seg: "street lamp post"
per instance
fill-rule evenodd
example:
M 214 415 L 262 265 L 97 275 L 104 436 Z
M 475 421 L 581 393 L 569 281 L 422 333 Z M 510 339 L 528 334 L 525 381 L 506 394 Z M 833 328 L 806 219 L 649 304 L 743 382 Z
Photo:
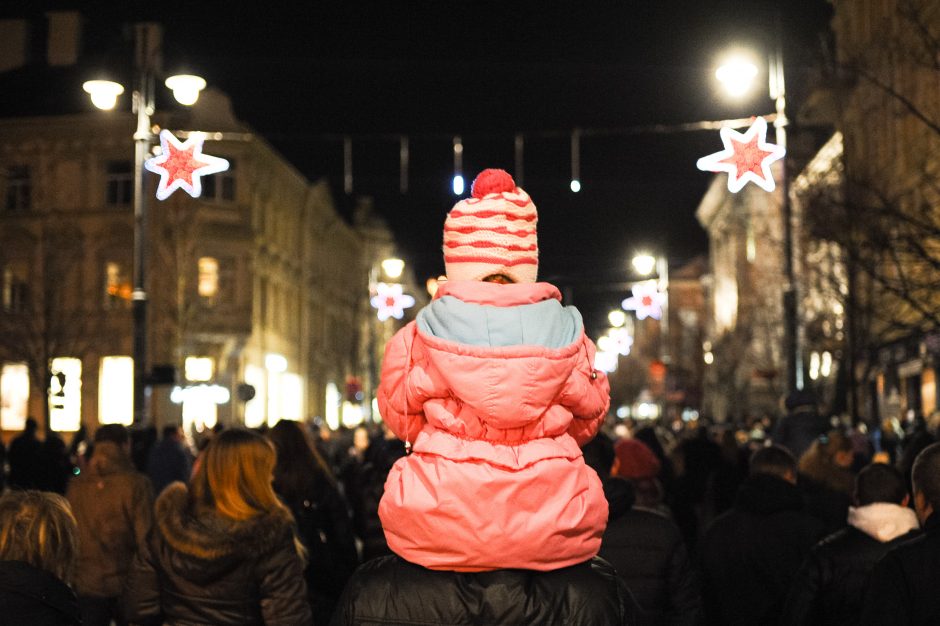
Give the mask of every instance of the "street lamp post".
M 802 389 L 804 384 L 803 377 L 802 349 L 798 319 L 798 296 L 794 265 L 794 242 L 792 209 L 789 194 L 789 182 L 784 159 L 779 177 L 781 193 L 781 213 L 783 236 L 784 289 L 783 293 L 784 343 L 786 358 L 786 375 L 787 391 Z M 783 59 L 779 19 L 777 19 L 775 49 L 769 59 L 768 70 L 769 96 L 774 100 L 776 113 L 774 121 L 776 144 L 785 150 L 787 142 L 786 129 L 789 122 L 786 113 L 786 96 Z M 747 91 L 753 78 L 757 76 L 757 69 L 750 61 L 740 58 L 731 58 L 716 70 L 716 76 L 732 96 L 741 96 Z
M 154 113 L 154 82 L 155 58 L 159 53 L 159 25 L 151 23 L 137 23 L 135 27 L 135 67 L 137 84 L 132 96 L 132 110 L 137 116 L 137 126 L 133 135 L 135 151 L 133 198 L 134 216 L 134 282 L 132 294 L 132 355 L 134 367 L 133 424 L 138 427 L 146 422 L 147 344 L 147 320 L 148 296 L 146 291 L 148 204 L 145 194 L 144 167 L 152 143 L 151 118 Z M 200 77 L 189 75 L 170 76 L 165 82 L 181 105 L 193 105 L 196 101 L 200 90 L 205 87 L 205 81 Z M 120 84 L 104 80 L 94 80 L 85 82 L 83 86 L 97 108 L 108 110 L 114 108 L 117 97 L 125 90 Z

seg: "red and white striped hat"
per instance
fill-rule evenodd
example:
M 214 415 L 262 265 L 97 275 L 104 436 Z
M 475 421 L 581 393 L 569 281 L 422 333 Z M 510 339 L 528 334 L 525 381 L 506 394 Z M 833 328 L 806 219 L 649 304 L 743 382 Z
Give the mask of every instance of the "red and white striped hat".
M 443 239 L 445 270 L 448 280 L 480 280 L 493 274 L 503 274 L 517 282 L 537 282 L 538 252 L 536 228 L 537 211 L 528 194 L 516 185 L 511 176 L 502 169 L 486 169 L 477 176 L 471 187 L 471 197 L 457 202 L 445 220 Z

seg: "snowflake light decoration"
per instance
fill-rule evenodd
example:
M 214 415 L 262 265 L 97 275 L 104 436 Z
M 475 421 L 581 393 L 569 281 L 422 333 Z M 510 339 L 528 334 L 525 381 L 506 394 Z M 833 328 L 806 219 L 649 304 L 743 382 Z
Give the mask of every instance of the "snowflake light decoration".
M 415 299 L 411 296 L 403 293 L 401 284 L 394 284 L 378 283 L 376 286 L 376 294 L 370 300 L 372 306 L 377 309 L 377 316 L 380 321 L 384 321 L 391 317 L 398 319 L 402 319 L 404 315 L 404 309 L 415 305 Z
M 160 200 L 164 200 L 176 190 L 181 189 L 196 199 L 201 195 L 201 176 L 222 172 L 229 168 L 229 162 L 225 159 L 201 153 L 205 137 L 203 133 L 192 133 L 185 142 L 180 143 L 170 131 L 164 130 L 160 131 L 161 154 L 144 161 L 144 168 L 161 176 L 155 196 Z
M 614 352 L 597 351 L 595 354 L 594 365 L 594 369 L 608 373 L 616 372 L 618 365 L 618 354 Z
M 626 328 L 611 328 L 606 335 L 600 337 L 597 342 L 598 347 L 601 351 L 615 353 L 624 356 L 629 356 L 634 340 Z
M 659 320 L 662 315 L 662 307 L 666 300 L 665 294 L 659 292 L 655 284 L 651 282 L 635 284 L 632 288 L 632 296 L 625 299 L 622 303 L 622 308 L 626 310 L 631 310 L 635 311 L 638 319 L 642 320 L 649 317 Z
M 728 127 L 720 128 L 720 135 L 724 146 L 723 150 L 701 158 L 697 162 L 697 167 L 704 171 L 728 173 L 728 190 L 735 194 L 742 189 L 746 183 L 752 182 L 768 192 L 774 191 L 775 184 L 770 168 L 772 163 L 784 157 L 785 149 L 779 145 L 767 143 L 766 139 L 767 125 L 765 118 L 758 117 L 745 133 L 740 133 Z

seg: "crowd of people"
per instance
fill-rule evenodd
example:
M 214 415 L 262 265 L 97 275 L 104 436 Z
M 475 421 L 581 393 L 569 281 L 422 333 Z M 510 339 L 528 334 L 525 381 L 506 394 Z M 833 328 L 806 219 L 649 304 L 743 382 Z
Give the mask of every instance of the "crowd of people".
M 117 425 L 99 426 L 89 440 L 80 431 L 68 445 L 52 432 L 40 440 L 35 420 L 11 442 L 6 457 L 8 488 L 0 500 L 0 620 L 15 624 L 153 625 L 556 624 L 798 625 L 940 624 L 940 601 L 933 588 L 940 567 L 940 447 L 935 429 L 923 419 L 871 428 L 827 418 L 807 390 L 789 394 L 781 419 L 764 416 L 744 424 L 712 424 L 705 419 L 631 423 L 609 416 L 609 382 L 593 365 L 594 351 L 577 310 L 562 305 L 559 290 L 536 277 L 535 206 L 505 172 L 488 170 L 474 181 L 472 197 L 457 203 L 445 222 L 445 281 L 431 303 L 389 341 L 376 396 L 383 423 L 333 431 L 313 422 L 280 421 L 268 429 L 216 428 L 192 438 L 175 426 L 133 430 Z

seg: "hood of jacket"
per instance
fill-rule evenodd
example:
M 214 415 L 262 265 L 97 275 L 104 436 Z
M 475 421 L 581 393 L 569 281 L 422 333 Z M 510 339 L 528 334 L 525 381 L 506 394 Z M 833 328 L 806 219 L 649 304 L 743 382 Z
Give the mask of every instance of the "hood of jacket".
M 849 507 L 848 524 L 880 542 L 885 543 L 920 527 L 914 510 L 893 503 L 879 502 L 860 507 Z
M 735 508 L 761 515 L 768 515 L 785 511 L 800 511 L 805 507 L 801 492 L 796 486 L 781 478 L 770 474 L 759 473 L 748 476 L 740 487 L 735 502 Z
M 194 581 L 203 577 L 210 579 L 219 572 L 239 565 L 245 560 L 263 555 L 283 544 L 285 538 L 293 533 L 293 519 L 288 510 L 277 510 L 246 520 L 232 520 L 211 510 L 199 510 L 197 514 L 192 513 L 188 489 L 184 483 L 174 482 L 161 493 L 155 504 L 155 523 L 164 542 L 174 551 L 184 557 L 178 565 L 177 572 L 184 577 Z M 185 561 L 189 561 L 191 567 L 187 567 Z
M 502 429 L 521 427 L 541 417 L 555 401 L 572 371 L 583 342 L 584 330 L 581 315 L 575 308 L 562 306 L 558 289 L 547 283 L 501 285 L 488 283 L 464 281 L 444 283 L 432 303 L 420 311 L 417 317 L 417 337 L 426 349 L 428 361 L 463 405 L 467 405 L 489 426 Z
M 95 444 L 90 462 L 90 467 L 91 473 L 100 476 L 105 476 L 125 472 L 132 472 L 134 469 L 130 458 L 123 448 L 116 443 L 109 441 L 102 441 Z

